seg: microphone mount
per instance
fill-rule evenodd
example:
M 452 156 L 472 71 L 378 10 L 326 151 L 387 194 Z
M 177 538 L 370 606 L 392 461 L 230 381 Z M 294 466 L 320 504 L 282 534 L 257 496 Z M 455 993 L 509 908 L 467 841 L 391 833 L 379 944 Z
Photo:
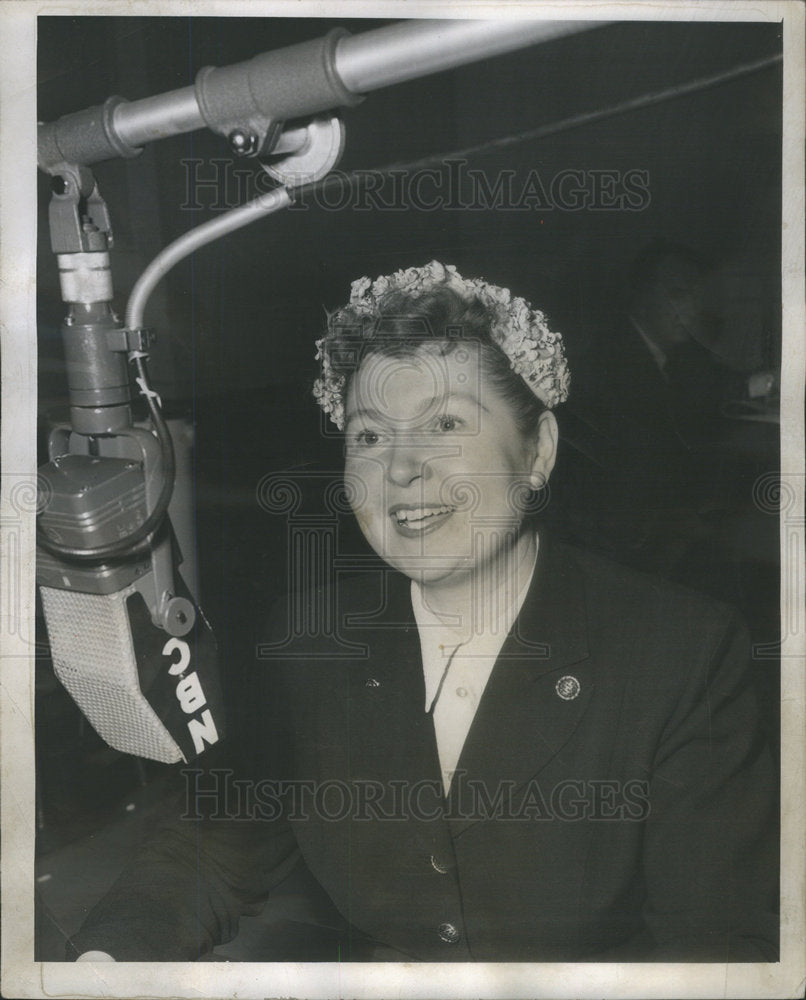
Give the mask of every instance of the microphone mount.
M 63 162 L 88 166 L 108 159 L 137 157 L 146 143 L 206 127 L 227 139 L 235 156 L 265 157 L 275 151 L 284 123 L 359 104 L 370 91 L 598 27 L 604 22 L 593 21 L 499 20 L 455 20 L 421 19 L 400 22 L 356 35 L 338 27 L 322 38 L 263 53 L 247 61 L 221 68 L 207 67 L 200 70 L 193 85 L 132 102 L 114 95 L 101 104 L 39 125 L 38 162 L 44 172 L 55 173 Z
M 143 366 L 152 338 L 149 330 L 125 328 L 113 310 L 113 291 L 109 254 L 114 241 L 109 213 L 91 171 L 84 165 L 61 163 L 53 174 L 49 219 L 52 250 L 57 256 L 62 297 L 68 309 L 62 328 L 70 406 L 70 428 L 56 427 L 49 437 L 49 462 L 40 472 L 48 487 L 48 502 L 40 516 L 37 540 L 40 548 L 38 573 L 40 584 L 61 587 L 82 586 L 103 594 L 139 580 L 154 624 L 174 635 L 183 635 L 193 626 L 195 614 L 192 602 L 175 595 L 170 537 L 160 531 L 172 492 L 174 471 L 173 444 L 157 403 L 147 398 L 156 434 L 133 423 L 131 387 L 127 359 L 138 364 L 142 391 L 149 393 Z

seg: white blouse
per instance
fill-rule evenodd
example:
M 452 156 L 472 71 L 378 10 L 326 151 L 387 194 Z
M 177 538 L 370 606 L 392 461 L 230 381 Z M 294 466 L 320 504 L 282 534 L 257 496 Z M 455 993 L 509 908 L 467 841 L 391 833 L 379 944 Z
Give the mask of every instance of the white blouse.
M 419 634 L 425 684 L 425 712 L 432 711 L 444 791 L 447 796 L 467 736 L 498 655 L 523 603 L 534 573 L 534 564 L 517 594 L 511 590 L 500 595 L 501 605 L 491 623 L 478 634 L 466 635 L 466 629 L 450 626 L 426 605 L 420 586 L 412 580 L 411 595 L 414 614 Z

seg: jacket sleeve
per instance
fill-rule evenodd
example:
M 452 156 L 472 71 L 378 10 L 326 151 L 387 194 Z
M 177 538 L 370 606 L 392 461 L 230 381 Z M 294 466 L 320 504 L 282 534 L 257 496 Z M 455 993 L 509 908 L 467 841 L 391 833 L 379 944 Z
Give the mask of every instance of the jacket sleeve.
M 644 852 L 647 899 L 645 918 L 657 945 L 651 961 L 777 961 L 778 919 L 776 910 L 778 866 L 777 774 L 759 723 L 746 631 L 733 620 L 710 643 L 691 670 L 685 695 L 665 728 L 655 760 Z
M 143 843 L 108 893 L 91 911 L 67 949 L 70 959 L 90 950 L 106 952 L 119 961 L 194 961 L 237 935 L 240 915 L 258 915 L 272 889 L 286 878 L 300 857 L 294 834 L 284 815 L 280 786 L 290 764 L 288 731 L 284 691 L 276 670 L 259 663 L 249 673 L 248 695 L 238 703 L 238 715 L 228 712 L 229 745 L 218 758 L 211 749 L 202 771 L 197 766 L 183 772 L 184 790 L 164 826 Z
M 177 819 L 164 828 L 139 850 L 110 891 L 91 911 L 78 934 L 72 938 L 69 958 L 91 950 L 106 952 L 118 961 L 193 961 L 237 935 L 239 916 L 259 914 L 272 888 L 286 877 L 298 859 L 298 851 L 292 832 L 284 820 L 217 819 L 210 817 L 200 820 Z

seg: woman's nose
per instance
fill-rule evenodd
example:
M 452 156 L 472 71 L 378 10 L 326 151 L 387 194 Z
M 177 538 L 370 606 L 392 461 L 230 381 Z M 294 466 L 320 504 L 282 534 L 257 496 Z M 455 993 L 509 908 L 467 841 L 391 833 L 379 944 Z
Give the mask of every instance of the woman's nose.
M 390 446 L 386 459 L 386 472 L 388 480 L 395 485 L 404 487 L 409 485 L 417 479 L 426 476 L 427 463 L 422 448 L 418 447 L 415 442 L 396 442 Z

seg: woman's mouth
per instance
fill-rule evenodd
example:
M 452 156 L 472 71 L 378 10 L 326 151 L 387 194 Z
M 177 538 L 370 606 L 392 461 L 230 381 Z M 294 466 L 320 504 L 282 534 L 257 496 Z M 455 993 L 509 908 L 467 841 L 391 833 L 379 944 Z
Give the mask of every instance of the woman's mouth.
M 442 525 L 454 511 L 455 507 L 448 505 L 437 505 L 435 506 L 409 507 L 398 507 L 391 510 L 390 515 L 397 531 L 407 537 L 414 537 L 419 536 Z

